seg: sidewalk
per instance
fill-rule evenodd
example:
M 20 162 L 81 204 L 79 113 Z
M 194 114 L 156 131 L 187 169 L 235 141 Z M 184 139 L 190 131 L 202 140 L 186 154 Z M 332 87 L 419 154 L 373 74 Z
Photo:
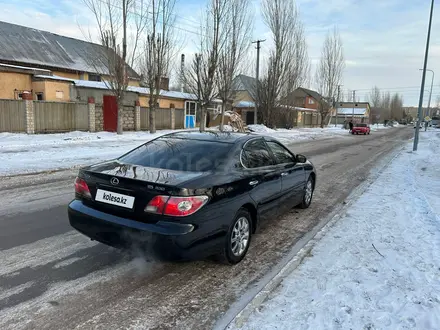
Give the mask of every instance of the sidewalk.
M 258 309 L 251 314 L 242 328 L 247 329 L 404 329 L 440 329 L 440 129 L 420 133 L 419 151 L 412 153 L 412 142 L 400 153 L 378 178 L 348 210 L 344 217 L 324 228 L 324 236 L 318 240 L 309 254 L 295 270 L 284 278 L 281 284 Z M 229 329 L 236 329 L 237 325 L 233 322 Z

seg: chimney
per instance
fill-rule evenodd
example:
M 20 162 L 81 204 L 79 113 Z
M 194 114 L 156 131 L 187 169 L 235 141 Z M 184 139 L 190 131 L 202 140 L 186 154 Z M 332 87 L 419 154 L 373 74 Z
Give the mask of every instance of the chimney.
M 169 91 L 169 78 L 167 77 L 162 77 L 160 81 L 160 89 L 164 90 Z
M 161 77 L 159 85 L 159 87 L 162 91 L 163 90 L 169 91 L 169 78 L 167 77 Z M 159 78 L 156 78 L 156 84 L 158 79 Z
M 181 54 L 181 67 L 180 78 L 181 92 L 183 93 L 185 89 L 184 75 L 185 63 L 185 54 Z

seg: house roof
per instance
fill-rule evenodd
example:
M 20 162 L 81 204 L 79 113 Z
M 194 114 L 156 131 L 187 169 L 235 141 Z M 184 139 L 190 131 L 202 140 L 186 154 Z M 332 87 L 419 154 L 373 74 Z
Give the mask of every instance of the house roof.
M 292 92 L 292 96 L 297 97 L 303 96 L 303 94 L 305 94 L 313 98 L 318 101 L 322 99 L 323 98 L 322 95 L 317 92 L 306 88 L 300 87 L 298 88 Z
M 195 94 L 173 91 L 161 90 L 159 95 L 166 98 L 176 99 L 191 100 L 197 100 L 197 96 Z M 88 88 L 103 89 L 110 89 L 109 83 L 104 81 L 99 82 L 84 80 L 73 80 L 73 83 L 78 87 Z M 145 95 L 149 95 L 149 89 L 144 87 L 128 86 L 127 91 L 141 94 Z M 212 102 L 215 103 L 221 103 L 221 99 L 213 99 Z M 49 80 L 52 77 L 48 77 Z
M 71 82 L 75 82 L 77 80 L 73 79 L 67 78 L 54 75 L 35 75 L 32 77 L 39 79 L 48 80 L 65 81 Z
M 15 63 L 34 65 L 38 65 L 55 68 L 84 72 L 90 72 L 102 74 L 110 74 L 105 62 L 106 48 L 100 45 L 47 32 L 0 21 L 0 61 L 5 61 Z M 131 78 L 140 78 L 132 68 L 128 67 L 128 73 Z
M 241 74 L 237 76 L 236 76 L 233 81 L 232 88 L 234 91 L 247 91 L 251 97 L 255 100 L 257 96 L 257 92 L 256 88 L 257 86 L 257 82 L 256 78 Z
M 255 108 L 255 103 L 250 101 L 239 101 L 238 103 L 234 105 L 234 108 Z

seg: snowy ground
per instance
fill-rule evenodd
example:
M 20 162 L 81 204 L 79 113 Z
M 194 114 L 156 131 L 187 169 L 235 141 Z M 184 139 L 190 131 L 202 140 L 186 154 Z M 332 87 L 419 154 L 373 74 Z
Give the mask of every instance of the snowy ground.
M 254 311 L 242 328 L 247 329 L 399 329 L 440 329 L 440 157 L 440 133 L 437 129 L 422 133 L 418 151 L 413 153 L 410 143 L 406 148 L 348 210 L 344 217 L 324 228 L 325 235 L 318 241 L 299 267 L 286 277 L 281 284 L 258 309 Z
M 146 132 L 126 132 L 122 135 L 106 132 L 91 133 L 85 132 L 74 132 L 59 134 L 39 134 L 35 135 L 4 133 L 0 133 L 0 176 L 70 168 L 89 164 L 117 157 L 145 142 L 164 134 L 172 132 L 164 130 L 153 134 Z M 339 127 L 294 129 L 290 130 L 283 129 L 273 130 L 261 125 L 252 125 L 257 134 L 267 134 L 275 137 L 286 143 L 302 140 L 312 139 L 331 138 L 339 136 L 348 136 L 348 131 Z
M 92 133 L 84 132 L 74 132 L 59 134 L 41 134 L 35 135 L 4 133 L 0 133 L 0 175 L 38 172 L 38 171 L 62 169 L 92 163 L 117 157 L 147 141 L 171 131 L 160 131 L 155 134 L 151 134 L 144 132 L 127 132 L 121 135 L 107 132 Z

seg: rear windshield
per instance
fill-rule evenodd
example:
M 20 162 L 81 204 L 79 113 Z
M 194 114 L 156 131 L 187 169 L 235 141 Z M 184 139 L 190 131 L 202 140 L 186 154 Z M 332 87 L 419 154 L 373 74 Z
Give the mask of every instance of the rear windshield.
M 355 127 L 367 127 L 367 124 L 356 124 Z
M 179 171 L 188 171 L 201 172 L 214 170 L 216 168 L 227 159 L 228 152 L 232 148 L 233 144 L 208 141 L 190 140 L 186 140 L 175 138 L 161 138 L 147 143 L 119 158 L 122 162 L 134 165 L 157 168 Z

